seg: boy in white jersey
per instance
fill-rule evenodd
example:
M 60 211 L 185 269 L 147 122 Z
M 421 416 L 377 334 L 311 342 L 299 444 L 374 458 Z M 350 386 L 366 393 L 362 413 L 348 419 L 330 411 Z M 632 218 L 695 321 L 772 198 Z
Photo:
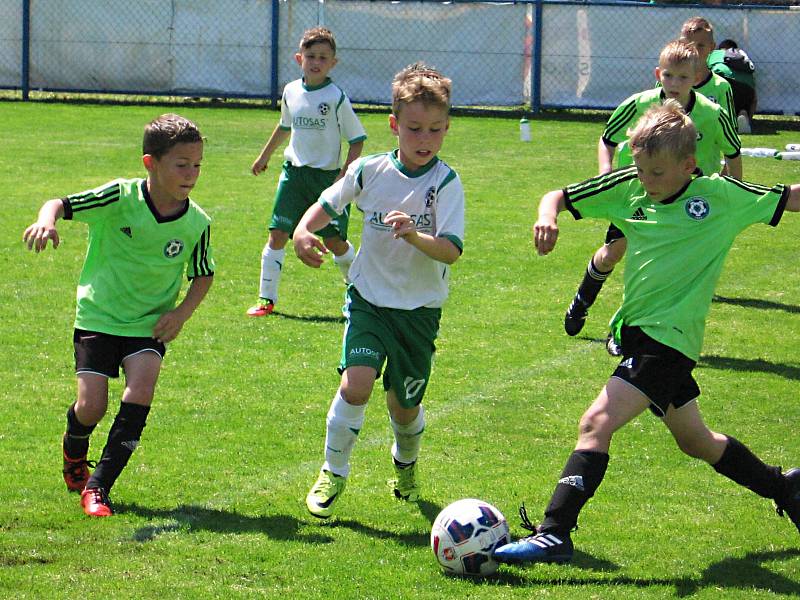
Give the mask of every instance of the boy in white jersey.
M 631 247 L 626 267 L 624 301 L 612 323 L 617 342 L 622 344 L 623 358 L 599 394 L 580 420 L 578 441 L 561 474 L 541 524 L 537 528 L 524 516 L 525 524 L 534 534 L 496 550 L 495 557 L 504 562 L 567 562 L 574 552 L 570 533 L 577 525 L 578 515 L 604 478 L 613 434 L 648 408 L 663 420 L 682 452 L 711 464 L 715 471 L 761 496 L 775 501 L 779 514 L 786 514 L 800 531 L 800 467 L 782 473 L 780 467 L 765 464 L 742 443 L 731 436 L 709 430 L 696 403 L 700 390 L 692 375 L 702 344 L 705 321 L 725 258 L 738 234 L 752 223 L 779 224 L 784 211 L 800 212 L 800 185 L 765 187 L 717 175 L 693 177 L 697 130 L 675 101 L 669 100 L 662 106 L 654 106 L 639 120 L 629 139 L 636 167 L 619 170 L 544 195 L 539 206 L 539 217 L 534 227 L 534 241 L 540 256 L 552 251 L 558 238 L 557 215 L 568 209 L 577 220 L 584 216 L 609 219 L 624 231 Z
M 321 26 L 305 31 L 295 58 L 303 72 L 303 77 L 286 85 L 282 94 L 281 119 L 250 170 L 255 176 L 266 170 L 272 153 L 290 136 L 290 140 L 284 154 L 285 159 L 276 192 L 268 239 L 261 256 L 261 276 L 258 302 L 246 312 L 251 318 L 271 314 L 278 299 L 278 289 L 285 253 L 285 247 L 303 213 L 319 198 L 320 192 L 342 177 L 350 163 L 360 156 L 366 135 L 345 93 L 328 78 L 328 73 L 336 64 L 336 42 L 331 31 Z M 344 212 L 318 232 L 327 248 L 334 254 L 334 261 L 346 281 L 355 253 L 353 246 L 347 240 L 349 212 Z M 348 140 L 349 148 L 346 159 L 340 169 L 341 138 Z
M 148 416 L 166 345 L 176 338 L 208 291 L 213 281 L 214 265 L 210 243 L 210 219 L 188 196 L 199 176 L 204 141 L 195 124 L 175 114 L 165 114 L 146 125 L 143 142 L 143 163 L 148 173 L 147 179 L 118 179 L 89 191 L 46 202 L 39 211 L 38 220 L 24 231 L 23 238 L 30 250 L 43 251 L 50 239 L 55 249 L 60 242 L 55 223 L 60 217 L 89 224 L 89 244 L 78 287 L 75 329 L 73 337 L 78 385 L 77 401 L 68 408 L 66 433 L 63 438 L 63 476 L 69 491 L 80 492 L 84 513 L 98 517 L 113 515 L 108 493 L 136 448 Z M 87 457 L 90 435 L 108 408 L 108 379 L 118 377 L 122 365 L 126 380 L 120 409 L 110 429 L 107 442 L 94 473 L 89 473 Z M 176 306 L 184 271 L 191 283 L 182 301 Z
M 347 320 L 340 366 L 341 383 L 328 412 L 324 462 L 318 478 L 306 497 L 307 508 L 314 517 L 328 518 L 345 487 L 351 453 L 364 420 L 365 409 L 376 380 L 386 362 L 383 385 L 395 440 L 391 451 L 397 480 L 391 481 L 396 498 L 417 501 L 416 464 L 425 423 L 421 402 L 429 379 L 441 312 L 448 293 L 449 266 L 462 255 L 464 227 L 464 196 L 461 181 L 453 170 L 436 156 L 448 131 L 451 82 L 437 71 L 418 62 L 398 72 L 392 86 L 393 103 L 388 125 L 398 138 L 398 150 L 366 157 L 351 165 L 344 178 L 323 192 L 319 201 L 306 212 L 295 232 L 294 245 L 298 257 L 309 266 L 320 267 L 326 247 L 312 234 L 355 202 L 364 215 L 361 245 L 350 272 L 352 283 L 347 290 L 344 314 Z

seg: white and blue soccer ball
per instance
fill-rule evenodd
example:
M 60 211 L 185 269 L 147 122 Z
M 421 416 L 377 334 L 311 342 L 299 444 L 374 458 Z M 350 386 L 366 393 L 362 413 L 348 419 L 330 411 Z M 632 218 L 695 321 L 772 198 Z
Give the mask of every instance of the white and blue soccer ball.
M 509 527 L 504 515 L 494 506 L 484 501 L 469 498 L 459 500 L 450 504 L 441 511 L 433 523 L 431 534 L 431 546 L 438 562 L 445 573 L 456 575 L 479 576 L 489 576 L 497 570 L 498 564 L 492 557 L 493 550 L 510 542 Z

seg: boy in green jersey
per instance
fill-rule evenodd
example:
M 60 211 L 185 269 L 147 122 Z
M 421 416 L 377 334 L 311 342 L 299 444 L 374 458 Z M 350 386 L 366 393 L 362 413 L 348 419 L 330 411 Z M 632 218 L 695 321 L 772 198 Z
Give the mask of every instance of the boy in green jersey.
M 416 477 L 417 461 L 426 418 L 421 404 L 430 377 L 442 307 L 448 295 L 450 267 L 462 254 L 464 230 L 464 191 L 458 174 L 437 156 L 448 130 L 451 82 L 435 70 L 418 62 L 397 73 L 392 84 L 392 112 L 388 122 L 399 143 L 396 150 L 367 156 L 352 164 L 343 178 L 323 192 L 318 202 L 308 209 L 298 225 L 294 237 L 295 252 L 306 265 L 320 267 L 326 248 L 314 234 L 354 202 L 363 216 L 362 243 L 351 269 L 344 310 L 346 321 L 339 371 L 342 377 L 327 414 L 324 461 L 318 477 L 305 498 L 308 511 L 317 518 L 329 518 L 345 487 L 350 469 L 350 457 L 365 418 L 366 407 L 376 381 L 383 370 L 383 386 L 395 442 L 390 450 L 397 479 L 391 481 L 394 495 L 400 500 L 417 501 L 419 492 Z
M 108 493 L 138 445 L 153 398 L 154 391 L 167 343 L 174 340 L 207 293 L 213 281 L 214 265 L 210 242 L 210 218 L 188 196 L 199 177 L 204 141 L 195 124 L 179 115 L 165 114 L 145 126 L 142 161 L 147 172 L 147 179 L 117 179 L 95 189 L 46 202 L 39 211 L 38 220 L 26 229 L 23 236 L 28 248 L 40 253 L 51 239 L 54 249 L 60 244 L 55 222 L 61 218 L 85 222 L 89 227 L 89 244 L 78 286 L 74 338 L 78 398 L 67 411 L 67 425 L 63 440 L 63 474 L 68 490 L 81 493 L 81 504 L 86 515 L 101 517 L 113 515 Z M 126 379 L 122 400 L 97 467 L 90 475 L 87 457 L 90 435 L 108 410 L 108 379 L 118 377 L 121 365 Z M 182 301 L 176 305 L 184 271 L 191 282 Z
M 755 77 L 754 73 L 755 67 L 749 56 L 738 45 L 734 40 L 728 39 L 721 41 L 717 49 L 710 53 L 707 62 L 709 69 L 726 80 L 732 88 L 737 124 L 740 133 L 752 133 L 751 120 L 757 108 L 757 97 Z
M 691 44 L 697 49 L 699 56 L 699 65 L 697 79 L 693 89 L 721 106 L 730 119 L 731 125 L 734 129 L 738 129 L 733 91 L 729 82 L 723 77 L 711 71 L 708 64 L 708 59 L 715 46 L 713 27 L 709 21 L 702 17 L 693 17 L 683 23 L 679 39 Z M 730 172 L 725 174 L 735 175 Z M 742 131 L 741 133 L 750 133 Z
M 632 250 L 625 268 L 625 298 L 611 325 L 624 357 L 580 422 L 578 441 L 563 470 L 540 525 L 533 528 L 533 535 L 497 549 L 495 556 L 505 562 L 567 562 L 574 554 L 570 533 L 576 526 L 579 513 L 604 478 L 613 434 L 648 408 L 664 422 L 682 451 L 711 465 L 718 473 L 776 503 L 780 515 L 786 513 L 800 532 L 800 468 L 781 473 L 781 467 L 766 465 L 736 438 L 710 430 L 703 421 L 696 400 L 701 392 L 691 373 L 700 354 L 706 318 L 724 260 L 738 234 L 752 223 L 777 225 L 785 211 L 800 212 L 800 185 L 765 187 L 718 175 L 692 177 L 695 170 L 696 129 L 677 103 L 668 100 L 663 106 L 654 106 L 640 119 L 630 138 L 635 165 L 545 194 L 540 203 L 538 219 L 533 229 L 535 246 L 541 256 L 553 250 L 558 236 L 557 214 L 568 209 L 577 220 L 585 216 L 612 220 L 625 233 Z
M 661 86 L 631 96 L 620 104 L 610 117 L 598 144 L 599 173 L 603 174 L 611 171 L 616 147 L 624 142 L 624 150 L 620 152 L 619 166 L 626 166 L 632 163 L 627 141 L 629 130 L 649 107 L 671 98 L 678 101 L 683 109 L 692 119 L 698 132 L 696 159 L 698 166 L 703 173 L 709 175 L 720 170 L 720 157 L 724 156 L 728 172 L 738 180 L 743 176 L 739 137 L 724 110 L 693 89 L 700 57 L 695 46 L 684 41 L 672 41 L 662 49 L 655 75 Z M 586 269 L 581 283 L 565 315 L 564 326 L 567 335 L 574 336 L 582 330 L 589 311 L 608 277 L 625 254 L 627 246 L 624 234 L 612 223 L 608 229 L 604 244 L 596 250 Z M 610 336 L 606 347 L 612 355 L 618 355 L 619 350 Z
M 285 159 L 277 187 L 267 243 L 262 250 L 258 301 L 246 311 L 250 317 L 262 317 L 271 314 L 278 299 L 278 291 L 285 254 L 285 247 L 304 212 L 318 199 L 320 193 L 344 175 L 349 164 L 361 154 L 366 134 L 346 94 L 327 76 L 337 63 L 335 39 L 331 31 L 323 27 L 315 27 L 304 32 L 295 60 L 302 69 L 303 77 L 287 84 L 282 95 L 280 120 L 250 170 L 256 176 L 266 170 L 272 154 L 289 137 L 289 143 L 284 153 Z M 356 252 L 347 238 L 349 211 L 345 211 L 319 232 L 326 246 L 334 255 L 334 261 L 346 282 Z M 348 142 L 348 153 L 342 165 L 340 159 L 342 137 Z

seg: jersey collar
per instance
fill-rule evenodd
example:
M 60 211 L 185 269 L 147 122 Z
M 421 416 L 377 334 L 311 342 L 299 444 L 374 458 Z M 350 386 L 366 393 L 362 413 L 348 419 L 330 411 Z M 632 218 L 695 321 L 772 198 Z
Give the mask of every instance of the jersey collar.
M 188 211 L 189 205 L 189 198 L 186 199 L 182 208 L 176 214 L 168 216 L 164 216 L 159 213 L 152 200 L 147 185 L 147 180 L 143 179 L 141 182 L 141 191 L 147 205 L 157 223 L 168 223 L 179 219 L 185 215 Z
M 395 149 L 389 153 L 390 158 L 396 169 L 409 178 L 415 178 L 427 174 L 439 161 L 438 156 L 434 156 L 428 163 L 416 170 L 412 171 L 408 170 L 399 159 L 399 149 Z
M 710 70 L 706 78 L 701 82 L 696 85 L 693 86 L 693 89 L 699 89 L 703 87 L 705 85 L 711 80 L 713 76 L 713 72 L 711 71 Z
M 302 84 L 303 88 L 307 91 L 315 91 L 323 88 L 333 82 L 329 77 L 326 77 L 324 81 L 320 84 L 315 86 L 307 84 L 304 78 L 302 80 Z
M 665 205 L 671 204 L 673 203 L 684 194 L 689 186 L 695 179 L 690 179 L 681 189 L 671 196 L 661 201 L 660 204 Z
M 694 88 L 689 90 L 689 98 L 688 102 L 686 106 L 683 110 L 688 115 L 690 114 L 696 102 L 696 94 Z M 660 99 L 662 104 L 666 101 L 666 97 L 665 92 L 662 87 L 660 94 Z

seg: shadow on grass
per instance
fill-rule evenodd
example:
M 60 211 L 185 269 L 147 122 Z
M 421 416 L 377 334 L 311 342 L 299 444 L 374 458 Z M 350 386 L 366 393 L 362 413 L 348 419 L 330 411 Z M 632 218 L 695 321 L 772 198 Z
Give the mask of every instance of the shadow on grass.
M 795 314 L 800 313 L 800 306 L 775 302 L 761 299 L 741 298 L 733 298 L 716 295 L 713 298 L 713 302 L 738 306 L 746 308 L 753 308 L 765 310 L 781 310 L 791 314 Z
M 712 564 L 697 578 L 640 578 L 624 576 L 598 577 L 562 576 L 543 578 L 526 575 L 537 568 L 533 565 L 524 570 L 516 568 L 510 571 L 503 567 L 495 575 L 482 579 L 464 579 L 464 581 L 488 585 L 552 586 L 563 588 L 570 586 L 607 586 L 617 589 L 621 586 L 638 588 L 661 587 L 674 587 L 676 597 L 682 598 L 692 596 L 707 589 L 717 590 L 719 597 L 725 598 L 725 590 L 763 591 L 790 597 L 800 597 L 800 582 L 775 573 L 762 565 L 766 562 L 773 562 L 793 559 L 800 556 L 800 550 L 753 552 L 739 558 L 727 558 Z M 576 568 L 605 572 L 618 571 L 619 567 L 614 563 L 577 551 L 573 560 L 568 566 L 561 567 L 565 572 Z
M 218 533 L 263 533 L 272 539 L 283 541 L 295 541 L 318 544 L 324 544 L 334 542 L 330 536 L 315 533 L 309 534 L 299 533 L 300 528 L 308 524 L 291 516 L 279 515 L 256 517 L 193 505 L 181 505 L 173 509 L 153 509 L 144 507 L 134 503 L 115 503 L 114 508 L 116 513 L 121 514 L 127 513 L 154 520 L 162 519 L 174 522 L 157 525 L 150 525 L 137 529 L 132 536 L 133 541 L 149 542 L 161 534 L 177 531 L 195 532 L 200 531 L 208 531 Z
M 758 372 L 778 375 L 787 379 L 794 380 L 800 380 L 800 366 L 773 362 L 762 359 L 745 359 L 724 357 L 712 355 L 704 355 L 700 357 L 699 366 L 717 369 L 731 370 L 745 372 Z
M 336 317 L 332 316 L 314 315 L 295 315 L 278 311 L 274 311 L 271 315 L 273 317 L 278 317 L 290 320 L 321 323 L 345 323 L 345 318 L 341 315 Z

